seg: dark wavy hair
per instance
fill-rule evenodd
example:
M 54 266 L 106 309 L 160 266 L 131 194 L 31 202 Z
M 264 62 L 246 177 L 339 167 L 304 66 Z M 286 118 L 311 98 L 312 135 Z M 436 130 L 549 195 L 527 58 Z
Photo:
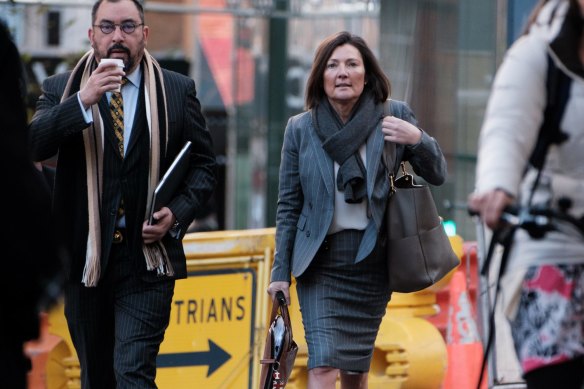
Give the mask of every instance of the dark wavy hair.
M 324 74 L 326 65 L 334 50 L 338 47 L 347 44 L 354 46 L 360 53 L 363 59 L 365 68 L 367 82 L 364 88 L 372 90 L 375 97 L 376 102 L 383 102 L 387 100 L 391 93 L 391 85 L 389 79 L 384 73 L 377 59 L 363 38 L 357 36 L 345 31 L 330 36 L 324 39 L 317 48 L 309 77 L 307 83 L 305 99 L 305 108 L 310 109 L 315 107 L 321 101 L 325 98 L 324 83 Z

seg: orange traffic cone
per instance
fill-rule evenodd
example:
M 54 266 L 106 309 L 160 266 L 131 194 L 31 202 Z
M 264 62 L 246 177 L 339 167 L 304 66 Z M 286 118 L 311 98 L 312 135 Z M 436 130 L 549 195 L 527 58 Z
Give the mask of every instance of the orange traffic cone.
M 442 389 L 476 389 L 479 379 L 483 355 L 483 347 L 479 335 L 468 294 L 464 272 L 456 271 L 450 283 L 450 296 L 448 317 L 447 336 L 448 367 Z M 487 389 L 486 374 L 480 388 Z

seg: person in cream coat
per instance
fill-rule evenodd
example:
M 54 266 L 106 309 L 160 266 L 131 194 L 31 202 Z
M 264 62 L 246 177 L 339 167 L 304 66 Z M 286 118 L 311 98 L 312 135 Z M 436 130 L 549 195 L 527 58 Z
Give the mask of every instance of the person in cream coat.
M 566 136 L 566 140 L 549 148 L 540 180 L 533 194 L 533 204 L 558 210 L 560 203 L 571 202 L 568 214 L 580 219 L 584 214 L 584 126 L 584 51 L 583 18 L 584 0 L 542 0 L 535 8 L 525 34 L 518 39 L 508 51 L 497 73 L 488 105 L 480 137 L 477 169 L 476 190 L 469 198 L 469 206 L 480 213 L 482 219 L 490 229 L 500 228 L 503 208 L 513 203 L 525 203 L 530 198 L 537 171 L 527 163 L 537 140 L 547 101 L 546 82 L 549 56 L 557 68 L 571 79 L 569 96 L 559 128 Z M 548 232 L 543 239 L 532 238 L 524 229 L 516 232 L 502 286 L 503 307 L 510 321 L 515 350 L 528 388 L 549 388 L 561 384 L 562 388 L 581 388 L 584 377 L 584 238 L 574 225 L 556 221 L 557 230 Z

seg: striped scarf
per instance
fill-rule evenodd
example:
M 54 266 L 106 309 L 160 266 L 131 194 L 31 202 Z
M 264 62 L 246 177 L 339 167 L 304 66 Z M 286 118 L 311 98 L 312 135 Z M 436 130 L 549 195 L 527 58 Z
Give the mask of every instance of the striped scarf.
M 88 232 L 86 258 L 82 279 L 82 283 L 87 287 L 96 287 L 101 275 L 101 246 L 100 213 L 99 206 L 101 202 L 103 178 L 103 171 L 104 123 L 99 111 L 98 104 L 93 104 L 91 108 L 94 121 L 83 132 L 85 154 L 88 206 Z M 159 140 L 161 119 L 164 123 L 164 128 L 168 128 L 166 102 L 166 95 L 164 87 L 162 69 L 155 59 L 145 50 L 143 60 L 145 83 L 145 99 L 146 113 L 150 138 L 150 160 L 148 178 L 148 193 L 152 194 L 158 182 L 160 174 L 160 144 Z M 152 244 L 142 244 L 148 270 L 157 270 L 158 274 L 172 276 L 174 272 L 163 243 L 159 241 Z M 68 80 L 61 101 L 65 100 L 71 93 L 74 80 L 81 76 L 80 89 L 86 84 L 89 77 L 97 65 L 93 50 L 89 50 L 79 61 L 73 70 Z M 159 113 L 158 99 L 162 99 L 162 105 L 164 112 Z M 148 203 L 145 209 L 149 209 L 153 196 L 148 196 Z M 162 92 L 162 96 L 158 97 L 157 85 Z M 168 141 L 168 131 L 166 131 L 166 144 Z

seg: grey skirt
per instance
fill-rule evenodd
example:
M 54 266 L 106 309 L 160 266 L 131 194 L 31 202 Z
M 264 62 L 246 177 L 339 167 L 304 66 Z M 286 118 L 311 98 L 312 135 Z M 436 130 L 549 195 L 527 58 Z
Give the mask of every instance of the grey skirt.
M 355 264 L 354 259 L 364 232 L 356 230 L 346 230 L 328 236 L 307 270 L 297 280 L 297 290 L 308 349 L 308 369 L 319 367 L 332 367 L 347 371 L 360 372 L 369 372 L 375 340 L 391 294 L 388 285 L 386 261 L 379 246 L 364 260 Z

